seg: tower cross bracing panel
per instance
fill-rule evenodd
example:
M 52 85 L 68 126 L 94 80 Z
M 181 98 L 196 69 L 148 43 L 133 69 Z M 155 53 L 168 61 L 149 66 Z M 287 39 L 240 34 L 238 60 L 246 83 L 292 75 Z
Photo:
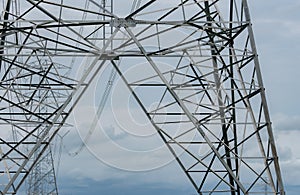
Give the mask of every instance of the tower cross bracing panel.
M 1 40 L 0 45 L 0 122 L 1 126 L 0 139 L 0 190 L 2 194 L 15 194 L 40 162 L 57 134 L 89 85 L 103 67 L 113 67 L 173 155 L 198 194 L 284 194 L 284 190 L 261 73 L 250 20 L 248 5 L 246 0 L 134 0 L 123 1 L 89 0 L 79 2 L 70 0 L 2 0 L 0 5 L 2 9 L 0 25 Z M 143 70 L 134 74 L 127 74 L 129 69 L 137 64 L 143 64 Z M 74 74 L 82 67 L 80 74 Z M 261 183 L 268 187 L 262 189 Z

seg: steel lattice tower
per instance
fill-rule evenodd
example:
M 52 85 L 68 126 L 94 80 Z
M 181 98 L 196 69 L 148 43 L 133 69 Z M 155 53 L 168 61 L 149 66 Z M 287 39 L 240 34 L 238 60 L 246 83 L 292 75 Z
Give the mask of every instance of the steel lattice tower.
M 91 82 L 103 67 L 110 66 L 114 68 L 175 158 L 180 166 L 199 194 L 217 193 L 222 194 L 284 194 L 284 190 L 260 69 L 250 18 L 247 0 L 134 0 L 122 1 L 88 0 L 79 2 L 70 0 L 2 0 L 0 5 L 2 9 L 0 27 L 1 40 L 0 45 L 0 121 L 1 126 L 0 143 L 1 194 L 15 194 L 27 178 L 42 165 L 41 160 L 51 157 L 49 149 L 54 138 L 65 123 L 67 118 Z M 143 64 L 143 70 L 134 75 L 125 73 L 135 64 Z M 70 70 L 77 70 L 83 64 L 85 68 L 80 74 L 66 73 Z M 55 178 L 52 167 L 49 174 Z M 266 184 L 266 188 L 262 189 L 260 184 Z

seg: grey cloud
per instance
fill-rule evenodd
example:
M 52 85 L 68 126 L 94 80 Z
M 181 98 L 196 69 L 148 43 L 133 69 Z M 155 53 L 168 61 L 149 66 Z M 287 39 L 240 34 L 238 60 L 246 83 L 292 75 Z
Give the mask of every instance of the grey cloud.
M 292 160 L 293 156 L 292 150 L 290 148 L 286 147 L 281 147 L 280 144 L 277 148 L 279 157 L 280 157 L 280 161 L 284 162 Z
M 285 115 L 281 114 L 275 116 L 273 121 L 274 127 L 277 130 L 284 131 L 288 131 L 295 130 L 300 131 L 300 115 L 292 116 Z

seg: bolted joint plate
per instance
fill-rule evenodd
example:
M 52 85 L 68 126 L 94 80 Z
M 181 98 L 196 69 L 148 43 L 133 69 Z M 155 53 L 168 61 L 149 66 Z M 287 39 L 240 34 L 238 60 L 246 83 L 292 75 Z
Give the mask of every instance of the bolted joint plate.
M 99 58 L 101 60 L 119 60 L 119 56 L 113 53 L 102 53 Z
M 113 27 L 135 27 L 136 25 L 136 21 L 132 19 L 118 18 L 117 19 L 113 19 L 110 21 L 110 25 Z

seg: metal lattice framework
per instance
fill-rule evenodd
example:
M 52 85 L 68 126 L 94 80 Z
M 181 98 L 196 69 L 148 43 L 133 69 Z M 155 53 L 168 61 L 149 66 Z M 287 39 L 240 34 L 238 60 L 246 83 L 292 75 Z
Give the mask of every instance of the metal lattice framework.
M 1 14 L 0 31 L 1 35 L 0 58 L 0 76 L 1 80 L 0 113 L 1 128 L 0 147 L 1 194 L 15 194 L 32 172 L 42 165 L 40 161 L 51 156 L 49 149 L 52 141 L 63 125 L 74 107 L 97 73 L 105 66 L 113 66 L 176 159 L 196 190 L 200 194 L 220 193 L 237 194 L 284 194 L 283 186 L 261 74 L 246 0 L 135 0 L 121 1 L 89 0 L 80 2 L 69 0 L 2 0 L 0 5 L 3 9 Z M 125 73 L 135 64 L 143 64 L 143 70 L 134 75 Z M 66 73 L 70 70 L 77 70 L 83 64 L 85 68 L 80 74 Z M 260 184 L 266 184 L 266 188 L 262 189 Z M 31 185 L 42 185 L 31 182 Z M 38 192 L 33 189 L 32 194 Z

